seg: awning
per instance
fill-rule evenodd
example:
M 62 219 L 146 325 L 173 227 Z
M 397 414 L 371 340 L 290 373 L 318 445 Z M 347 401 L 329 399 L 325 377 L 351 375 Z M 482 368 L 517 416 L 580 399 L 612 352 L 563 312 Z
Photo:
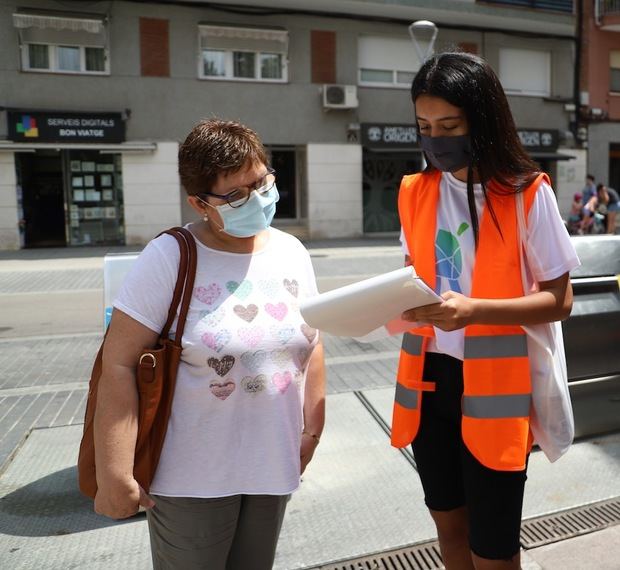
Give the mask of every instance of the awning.
M 115 144 L 75 143 L 21 143 L 9 141 L 0 141 L 0 152 L 5 151 L 10 151 L 25 152 L 46 149 L 60 150 L 69 149 L 73 149 L 96 150 L 103 154 L 109 153 L 126 152 L 153 152 L 157 150 L 157 142 L 130 142 Z
M 288 50 L 288 31 L 280 28 L 260 28 L 199 24 L 201 48 L 219 50 L 243 50 L 285 54 Z
M 59 31 L 65 30 L 77 32 L 86 32 L 94 34 L 99 34 L 104 31 L 105 23 L 103 17 L 82 17 L 65 15 L 36 14 L 19 12 L 13 14 L 13 24 L 15 28 L 22 29 L 32 28 L 49 29 Z
M 288 32 L 283 29 L 261 28 L 209 25 L 199 24 L 200 31 L 212 37 L 217 38 L 244 39 L 274 41 L 285 43 L 288 41 Z
M 550 152 L 532 152 L 528 154 L 530 154 L 531 158 L 536 159 L 549 160 L 562 161 L 573 160 L 577 158 L 577 157 L 570 155 L 560 153 Z

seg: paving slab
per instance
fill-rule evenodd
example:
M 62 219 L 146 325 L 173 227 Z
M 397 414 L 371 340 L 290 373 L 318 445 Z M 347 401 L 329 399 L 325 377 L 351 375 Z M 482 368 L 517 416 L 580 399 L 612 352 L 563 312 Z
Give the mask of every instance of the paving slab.
M 538 448 L 534 448 L 530 457 L 523 509 L 523 519 L 535 517 L 614 497 L 620 496 L 620 432 L 582 441 L 577 441 L 562 458 L 552 464 Z M 391 421 L 394 387 L 372 390 L 364 390 L 363 394 L 386 423 L 391 426 Z
M 545 570 L 620 570 L 620 524 L 601 531 L 582 536 L 566 541 L 558 542 L 528 551 L 528 556 Z
M 84 569 L 103 570 L 118 568 L 145 569 L 150 568 L 147 530 L 143 515 L 126 522 L 115 522 L 94 514 L 90 501 L 80 495 L 77 489 L 75 465 L 82 426 L 72 426 L 34 430 L 0 480 L 0 567 L 15 570 L 28 570 L 43 568 L 50 570 Z
M 312 567 L 333 561 L 379 551 L 434 538 L 434 526 L 422 503 L 422 492 L 412 467 L 397 451 L 390 448 L 385 434 L 353 394 L 340 394 L 328 397 L 329 420 L 316 456 L 304 476 L 300 490 L 291 498 L 284 524 L 274 570 L 292 570 Z M 71 568 L 107 569 L 150 569 L 147 526 L 144 517 L 118 523 L 93 514 L 90 502 L 77 492 L 75 465 L 81 432 L 81 425 L 34 430 L 0 479 L 0 567 L 18 570 L 37 568 L 60 570 Z
M 435 530 L 431 519 L 423 505 L 422 490 L 416 473 L 398 451 L 390 447 L 386 435 L 354 394 L 330 395 L 327 402 L 328 421 L 316 455 L 303 478 L 301 488 L 291 499 L 284 522 L 275 567 L 281 570 L 313 567 L 328 562 L 376 552 L 434 538 Z

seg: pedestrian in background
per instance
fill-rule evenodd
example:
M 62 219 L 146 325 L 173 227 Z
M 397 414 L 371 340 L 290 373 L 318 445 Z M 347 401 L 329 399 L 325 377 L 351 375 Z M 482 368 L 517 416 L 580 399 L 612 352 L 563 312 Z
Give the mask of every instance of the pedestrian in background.
M 615 234 L 617 213 L 620 208 L 620 196 L 616 190 L 605 185 L 598 196 L 599 200 L 599 203 L 605 203 L 606 227 L 606 233 L 611 234 Z
M 430 58 L 417 73 L 411 88 L 420 140 L 428 165 L 424 172 L 404 177 L 398 199 L 407 265 L 412 262 L 418 274 L 443 297 L 443 302 L 407 311 L 402 316 L 412 322 L 412 329 L 404 335 L 399 365 L 392 431 L 392 445 L 412 447 L 425 495 L 425 501 L 436 525 L 444 564 L 448 570 L 520 568 L 520 524 L 528 458 L 532 446 L 530 365 L 523 325 L 556 321 L 567 318 L 573 306 L 569 272 L 580 264 L 558 210 L 548 176 L 541 173 L 521 145 L 501 84 L 489 65 L 477 56 L 461 53 L 443 53 Z M 525 241 L 527 291 L 522 283 L 516 194 L 522 194 L 527 225 Z M 528 295 L 530 285 L 538 291 Z
M 270 570 L 285 508 L 317 446 L 324 424 L 324 357 L 318 332 L 304 324 L 297 306 L 300 299 L 318 293 L 309 253 L 296 238 L 270 227 L 278 198 L 274 172 L 268 165 L 266 152 L 256 133 L 241 124 L 212 119 L 197 124 L 179 149 L 179 173 L 191 207 L 201 219 L 187 226 L 196 240 L 198 255 L 195 285 L 182 341 L 183 348 L 170 419 L 159 464 L 148 497 L 132 476 L 138 405 L 134 372 L 141 349 L 154 345 L 166 320 L 178 270 L 179 252 L 175 239 L 165 234 L 150 242 L 136 261 L 117 298 L 105 346 L 95 422 L 98 491 L 95 501 L 96 512 L 118 519 L 136 514 L 139 504 L 146 506 L 154 570 L 206 569 L 211 570 Z
M 590 233 L 595 220 L 595 213 L 598 200 L 597 197 L 597 187 L 595 181 L 595 177 L 591 174 L 586 175 L 586 183 L 582 191 L 583 213 L 581 227 L 581 233 Z
M 597 188 L 594 175 L 590 174 L 587 174 L 586 179 L 585 185 L 582 191 L 582 197 L 584 205 L 588 203 L 591 198 L 597 194 Z
M 582 193 L 578 192 L 574 194 L 570 212 L 569 213 L 567 224 L 567 228 L 570 234 L 582 234 L 581 224 L 583 215 L 583 208 Z

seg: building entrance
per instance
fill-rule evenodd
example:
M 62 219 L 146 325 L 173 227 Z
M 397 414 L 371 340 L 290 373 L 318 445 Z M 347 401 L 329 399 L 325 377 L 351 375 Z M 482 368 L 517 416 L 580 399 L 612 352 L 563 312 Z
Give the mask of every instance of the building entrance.
M 363 157 L 363 227 L 364 233 L 398 232 L 400 228 L 398 213 L 398 193 L 403 175 L 419 172 L 422 166 L 421 153 L 397 152 L 391 153 L 375 152 L 365 149 Z
M 16 158 L 18 190 L 18 200 L 21 194 L 22 217 L 20 221 L 25 247 L 61 247 L 66 245 L 65 210 L 62 163 L 60 151 L 40 151 L 36 153 L 17 153 Z
M 68 245 L 118 245 L 124 243 L 124 225 L 121 158 L 121 154 L 102 154 L 95 150 L 81 150 L 38 150 L 34 152 L 19 152 L 15 154 L 17 185 L 17 197 L 21 231 L 22 245 L 27 248 L 44 247 L 60 247 Z

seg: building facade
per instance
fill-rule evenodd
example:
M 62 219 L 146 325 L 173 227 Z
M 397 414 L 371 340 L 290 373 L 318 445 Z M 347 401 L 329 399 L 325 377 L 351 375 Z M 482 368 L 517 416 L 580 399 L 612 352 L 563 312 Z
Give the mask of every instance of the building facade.
M 186 222 L 193 218 L 177 175 L 177 147 L 198 119 L 214 116 L 242 121 L 258 132 L 271 153 L 281 195 L 275 225 L 305 238 L 353 237 L 398 232 L 396 200 L 400 178 L 423 167 L 408 89 L 420 63 L 407 29 L 410 21 L 431 19 L 439 29 L 435 50 L 458 49 L 483 55 L 496 70 L 506 90 L 524 145 L 554 180 L 561 206 L 585 171 L 585 156 L 574 145 L 576 36 L 572 0 L 528 0 L 477 2 L 470 0 L 314 0 L 258 0 L 161 2 L 117 1 L 96 3 L 44 0 L 2 0 L 0 10 L 0 248 L 145 243 L 164 227 Z
M 583 138 L 587 139 L 588 155 L 587 167 L 589 172 L 595 176 L 597 181 L 607 184 L 616 189 L 620 189 L 620 2 L 612 1 L 594 0 L 593 2 L 584 2 L 581 26 L 583 66 L 580 80 L 581 86 L 581 129 Z

